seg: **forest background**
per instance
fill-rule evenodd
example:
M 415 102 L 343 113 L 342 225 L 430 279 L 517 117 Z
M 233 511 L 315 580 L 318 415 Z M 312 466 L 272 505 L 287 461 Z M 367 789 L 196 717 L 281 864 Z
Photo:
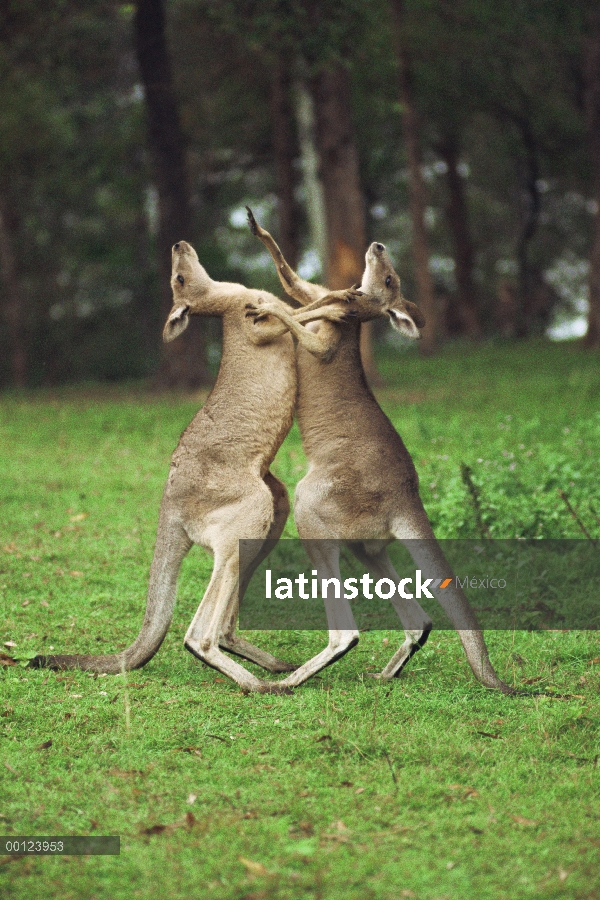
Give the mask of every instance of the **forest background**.
M 387 243 L 408 297 L 421 305 L 429 322 L 421 349 L 430 353 L 444 339 L 492 337 L 514 340 L 531 334 L 580 335 L 591 349 L 600 347 L 600 8 L 591 0 L 509 0 L 240 0 L 141 0 L 137 3 L 0 0 L 0 385 L 22 387 L 77 381 L 157 377 L 165 386 L 194 387 L 213 378 L 220 354 L 218 323 L 203 323 L 170 347 L 160 347 L 160 331 L 169 303 L 170 246 L 178 239 L 190 239 L 212 278 L 276 289 L 271 263 L 245 227 L 244 204 L 249 203 L 302 275 L 323 280 L 334 289 L 360 281 L 365 247 L 373 239 Z M 375 330 L 374 343 L 390 338 Z

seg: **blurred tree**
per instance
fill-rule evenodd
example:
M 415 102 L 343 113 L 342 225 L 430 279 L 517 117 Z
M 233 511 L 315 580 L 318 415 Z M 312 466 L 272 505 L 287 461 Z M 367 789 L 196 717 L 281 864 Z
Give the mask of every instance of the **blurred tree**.
M 588 146 L 592 171 L 592 192 L 595 205 L 594 218 L 590 255 L 588 329 L 585 340 L 587 346 L 594 349 L 600 349 L 600 7 L 595 3 L 589 5 L 584 22 L 583 57 L 583 67 L 584 105 Z
M 409 191 L 412 228 L 412 238 L 416 278 L 418 285 L 418 302 L 426 321 L 420 348 L 422 353 L 430 353 L 435 349 L 437 342 L 437 312 L 432 280 L 429 268 L 429 249 L 425 223 L 426 189 L 421 167 L 422 156 L 418 120 L 413 88 L 413 75 L 409 50 L 405 33 L 405 5 L 403 0 L 391 0 L 391 9 L 393 18 L 394 42 L 398 68 L 398 80 L 400 99 L 402 106 L 402 124 L 409 174 Z
M 79 3 L 0 0 L 0 319 L 0 382 L 33 384 L 87 378 L 139 377 L 154 372 L 160 359 L 160 329 L 168 301 L 168 247 L 187 230 L 211 276 L 276 289 L 276 275 L 244 224 L 243 204 L 249 202 L 305 274 L 319 275 L 308 227 L 307 179 L 299 178 L 302 108 L 313 108 L 317 126 L 305 149 L 318 150 L 321 192 L 328 182 L 328 215 L 334 230 L 330 263 L 340 271 L 352 256 L 357 269 L 369 239 L 388 245 L 408 297 L 419 300 L 419 268 L 411 251 L 411 194 L 415 169 L 422 177 L 422 220 L 429 256 L 428 270 L 456 334 L 545 331 L 558 290 L 565 310 L 581 313 L 586 280 L 590 289 L 588 344 L 597 345 L 600 269 L 598 145 L 598 25 L 593 0 L 515 3 L 497 0 L 402 0 L 403 46 L 409 52 L 410 104 L 418 122 L 419 165 L 408 166 L 406 103 L 401 103 L 389 0 L 293 0 L 139 0 L 139 5 L 90 0 Z M 147 61 L 145 90 L 136 57 L 135 18 L 139 9 L 158 9 L 167 10 L 161 33 L 163 69 Z M 205 339 L 212 371 L 218 362 L 217 324 L 202 320 L 200 332 L 180 361 L 186 369 Z M 161 216 L 177 217 L 184 215 L 168 237 L 160 237 Z M 304 107 L 290 83 L 304 85 Z M 352 251 L 333 253 L 337 239 Z
M 172 302 L 170 285 L 171 267 L 171 247 L 178 240 L 192 238 L 192 215 L 185 159 L 184 139 L 178 112 L 178 103 L 173 85 L 166 35 L 165 9 L 163 0 L 138 0 L 134 22 L 137 57 L 144 86 L 148 123 L 148 140 L 152 153 L 158 191 L 158 246 L 162 319 L 166 321 Z M 206 358 L 206 347 L 202 331 L 199 327 L 187 331 L 173 344 L 163 344 L 159 374 L 160 382 L 173 386 L 193 388 L 209 380 Z
M 478 307 L 478 301 L 473 276 L 475 261 L 475 255 L 469 227 L 469 219 L 464 181 L 459 171 L 459 149 L 458 136 L 447 131 L 434 146 L 447 168 L 446 179 L 448 194 L 446 214 L 453 245 L 457 293 L 456 314 L 453 318 L 454 326 L 453 330 L 454 334 L 480 337 L 482 333 Z
M 295 193 L 297 184 L 297 176 L 294 162 L 298 155 L 298 144 L 295 136 L 292 91 L 292 76 L 288 59 L 281 54 L 273 66 L 271 104 L 275 179 L 278 202 L 278 217 L 279 221 L 278 242 L 288 262 L 294 270 L 297 266 L 300 254 L 300 232 L 299 211 Z
M 349 72 L 341 63 L 334 67 L 322 67 L 313 78 L 311 84 L 316 113 L 316 139 L 319 156 L 319 173 L 324 195 L 327 233 L 326 284 L 332 290 L 342 289 L 361 282 L 364 269 L 364 257 L 366 242 L 365 202 L 360 180 L 358 153 L 354 133 L 350 95 Z M 371 382 L 379 380 L 373 356 L 371 323 L 362 323 L 361 328 L 361 355 L 366 375 Z
M 6 328 L 10 351 L 10 368 L 12 385 L 19 388 L 25 387 L 27 382 L 27 359 L 25 329 L 25 310 L 19 282 L 13 245 L 14 237 L 18 230 L 15 221 L 11 222 L 11 213 L 14 218 L 14 209 L 9 210 L 4 198 L 4 194 L 0 192 L 0 275 L 3 286 L 3 317 Z
M 140 105 L 135 90 L 136 77 L 129 40 L 129 20 L 120 7 L 103 0 L 88 0 L 77 7 L 56 0 L 43 6 L 25 1 L 0 3 L 0 165 L 5 224 L 12 243 L 21 317 L 20 334 L 26 350 L 28 384 L 87 378 L 118 378 L 147 374 L 155 361 L 158 342 L 158 311 L 151 302 L 155 288 L 151 262 L 144 248 L 147 233 L 143 188 L 149 181 L 140 148 Z M 9 331 L 0 331 L 0 380 L 10 381 L 8 361 L 14 358 Z M 7 301 L 6 278 L 0 285 L 1 307 Z M 148 320 L 154 324 L 151 345 L 145 339 Z
M 259 5 L 253 0 L 233 4 L 225 0 L 207 5 L 210 12 L 223 27 L 241 36 L 248 46 L 259 53 L 278 79 L 282 57 L 307 81 L 314 101 L 315 125 L 315 145 L 318 155 L 318 177 L 323 189 L 327 242 L 325 265 L 325 280 L 334 290 L 361 281 L 367 239 L 364 196 L 361 184 L 358 153 L 352 116 L 350 77 L 346 63 L 351 55 L 352 43 L 359 37 L 361 27 L 368 15 L 362 4 L 354 0 L 319 2 L 304 0 L 291 6 L 281 0 L 273 0 Z M 370 337 L 371 328 L 362 329 L 363 362 L 370 377 L 375 376 Z M 282 233 L 287 229 L 287 222 L 283 215 L 289 203 L 280 192 L 284 182 L 279 177 L 278 186 Z M 301 140 L 307 141 L 306 123 L 302 119 L 303 110 L 300 104 Z M 283 125 L 282 120 L 274 117 L 273 126 L 275 131 Z M 313 202 L 312 215 L 318 215 L 317 204 Z M 281 139 L 276 136 L 275 149 Z

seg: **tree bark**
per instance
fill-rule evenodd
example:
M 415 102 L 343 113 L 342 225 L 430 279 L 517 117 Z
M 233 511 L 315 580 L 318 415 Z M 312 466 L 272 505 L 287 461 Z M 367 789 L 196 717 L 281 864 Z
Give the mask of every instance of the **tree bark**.
M 478 313 L 476 292 L 473 280 L 474 250 L 469 231 L 467 207 L 463 180 L 458 171 L 459 156 L 457 142 L 453 136 L 448 136 L 439 144 L 438 149 L 447 167 L 448 205 L 446 213 L 454 247 L 455 275 L 457 289 L 456 304 L 456 311 L 461 333 L 474 338 L 481 337 L 481 326 Z
M 410 59 L 404 36 L 404 0 L 390 0 L 394 26 L 393 32 L 398 70 L 399 93 L 402 106 L 402 124 L 409 174 L 409 200 L 413 234 L 412 243 L 418 292 L 418 304 L 422 311 L 426 321 L 420 348 L 423 355 L 435 351 L 437 341 L 437 312 L 432 278 L 429 271 L 429 250 L 424 217 L 427 199 L 426 187 L 421 170 L 421 155 L 418 119 L 413 94 L 412 72 Z
M 23 301 L 20 283 L 17 274 L 17 265 L 14 253 L 14 244 L 10 216 L 3 196 L 0 196 L 0 275 L 4 299 L 2 313 L 8 339 L 12 382 L 15 387 L 22 388 L 26 386 L 27 376 L 27 359 Z
M 148 141 L 152 156 L 159 199 L 158 255 L 161 288 L 161 328 L 168 315 L 172 303 L 170 285 L 172 244 L 181 239 L 191 240 L 192 234 L 192 216 L 185 160 L 185 145 L 178 112 L 167 45 L 165 9 L 164 0 L 138 0 L 134 22 L 137 59 L 144 86 L 147 115 Z M 168 386 L 193 388 L 208 380 L 205 343 L 199 328 L 189 329 L 172 344 L 163 345 L 159 370 L 160 381 Z
M 340 65 L 333 69 L 324 69 L 312 80 L 312 88 L 316 112 L 316 138 L 319 155 L 320 177 L 323 187 L 325 203 L 327 232 L 326 283 L 331 290 L 342 289 L 361 282 L 364 269 L 364 256 L 366 249 L 366 223 L 364 199 L 360 183 L 359 162 L 352 121 L 349 75 L 346 69 Z M 368 380 L 377 381 L 378 375 L 373 358 L 371 322 L 361 325 L 361 351 L 363 364 Z
M 536 276 L 529 259 L 529 247 L 538 227 L 541 208 L 541 200 L 538 188 L 539 169 L 537 145 L 529 122 L 524 119 L 516 122 L 520 129 L 525 149 L 525 162 L 523 184 L 523 222 L 517 245 L 517 257 L 519 269 L 519 306 L 515 328 L 516 337 L 526 337 L 531 333 L 533 322 L 533 296 L 536 286 Z
M 588 144 L 592 168 L 593 186 L 593 196 L 596 202 L 590 256 L 588 330 L 583 342 L 587 347 L 600 350 L 600 11 L 597 7 L 591 14 L 587 26 L 587 36 L 584 40 L 584 63 L 583 67 L 585 108 Z
M 285 60 L 280 59 L 273 75 L 271 105 L 272 113 L 273 145 L 279 220 L 278 242 L 285 257 L 292 269 L 296 270 L 299 257 L 299 221 L 297 205 L 295 198 L 296 176 L 294 164 L 298 151 L 293 124 L 294 120 L 291 99 L 292 80 Z
M 295 110 L 300 150 L 303 182 L 306 198 L 306 208 L 311 244 L 318 256 L 322 270 L 325 271 L 325 263 L 327 255 L 327 236 L 325 203 L 322 183 L 319 176 L 319 157 L 316 140 L 315 106 L 313 98 L 303 77 L 295 79 L 294 88 Z

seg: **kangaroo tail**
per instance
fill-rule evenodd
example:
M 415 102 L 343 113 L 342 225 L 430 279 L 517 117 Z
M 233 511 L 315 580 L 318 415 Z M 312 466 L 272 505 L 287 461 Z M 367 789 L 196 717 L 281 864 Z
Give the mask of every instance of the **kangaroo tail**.
M 486 687 L 507 694 L 516 694 L 520 692 L 509 686 L 499 678 L 490 660 L 486 644 L 475 614 L 462 590 L 454 580 L 446 589 L 436 594 L 436 598 L 457 631 L 470 666 L 476 679 Z M 418 566 L 430 576 L 445 578 L 451 574 L 451 569 L 428 523 L 421 528 L 421 535 L 416 534 L 406 541 L 406 546 Z M 399 538 L 404 542 L 406 538 Z
M 109 674 L 115 674 L 144 666 L 158 651 L 171 624 L 175 604 L 177 578 L 181 564 L 192 543 L 180 523 L 170 521 L 161 509 L 156 545 L 151 570 L 145 615 L 139 635 L 128 648 L 118 653 L 109 655 L 38 655 L 29 662 L 29 668 L 49 668 L 57 670 L 76 669 Z

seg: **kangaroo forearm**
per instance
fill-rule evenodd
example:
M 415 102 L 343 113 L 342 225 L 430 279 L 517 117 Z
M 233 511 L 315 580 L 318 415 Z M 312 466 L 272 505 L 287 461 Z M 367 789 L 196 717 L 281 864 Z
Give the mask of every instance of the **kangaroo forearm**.
M 274 321 L 272 319 L 248 321 L 248 335 L 252 343 L 259 346 L 270 342 L 276 339 L 282 335 L 288 330 L 287 326 L 280 321 Z
M 286 261 L 277 244 L 267 232 L 263 232 L 264 236 L 258 235 L 270 254 L 275 264 L 281 284 L 288 295 L 299 302 L 305 307 L 315 302 L 319 302 L 324 293 L 328 293 L 326 289 L 318 285 L 311 284 L 298 276 Z
M 302 346 L 306 348 L 309 352 L 317 356 L 324 356 L 330 349 L 328 343 L 318 334 L 308 331 L 299 323 L 295 317 L 291 315 L 282 308 L 282 310 L 272 311 L 272 315 L 277 317 L 284 325 L 285 329 L 289 330 Z
M 286 261 L 279 247 L 269 232 L 258 225 L 250 208 L 247 206 L 249 226 L 253 234 L 259 238 L 271 256 L 275 264 L 278 276 L 287 294 L 295 299 L 304 306 L 308 305 L 317 300 L 327 293 L 327 289 L 304 280 L 298 276 Z
M 299 321 L 313 321 L 321 316 L 315 316 L 311 318 L 304 318 L 305 314 L 318 310 L 322 310 L 324 307 L 342 302 L 348 303 L 348 290 L 340 290 L 338 291 L 326 291 L 320 298 L 315 300 L 301 310 L 295 312 L 294 317 Z M 317 287 L 324 292 L 326 290 L 316 285 L 313 287 Z

